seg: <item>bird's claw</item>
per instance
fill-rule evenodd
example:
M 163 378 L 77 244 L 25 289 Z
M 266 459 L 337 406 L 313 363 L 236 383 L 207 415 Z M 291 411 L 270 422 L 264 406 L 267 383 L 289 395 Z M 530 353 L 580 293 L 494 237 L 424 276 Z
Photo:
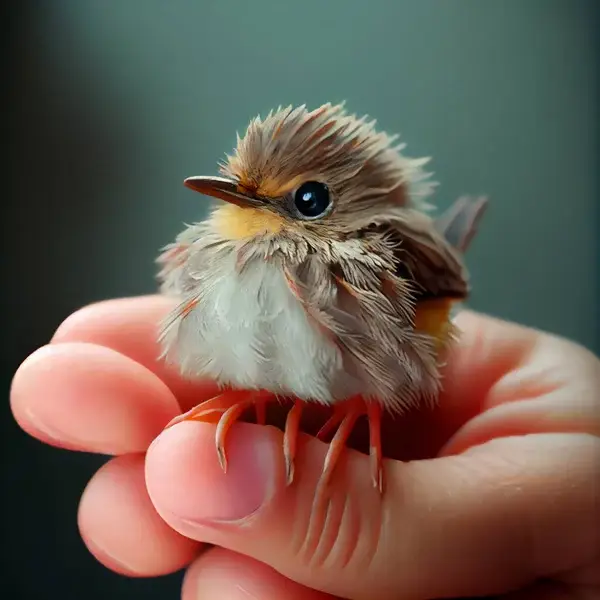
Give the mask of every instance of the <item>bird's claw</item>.
M 374 487 L 383 493 L 384 485 L 381 440 L 381 409 L 378 404 L 365 402 L 362 398 L 354 398 L 337 404 L 332 415 L 316 435 L 318 439 L 325 441 L 331 432 L 335 430 L 326 455 L 319 484 L 319 490 L 327 487 L 357 421 L 363 415 L 367 416 L 369 427 L 371 467 L 371 478 Z M 198 421 L 216 424 L 215 441 L 219 462 L 224 472 L 227 470 L 226 438 L 233 424 L 238 421 L 247 409 L 254 405 L 256 413 L 256 421 L 260 424 L 266 424 L 266 403 L 275 400 L 275 394 L 264 392 L 229 390 L 200 404 L 189 411 L 173 419 L 166 428 L 185 421 Z M 295 477 L 295 461 L 304 403 L 300 400 L 295 400 L 286 418 L 283 442 L 286 484 L 291 486 Z

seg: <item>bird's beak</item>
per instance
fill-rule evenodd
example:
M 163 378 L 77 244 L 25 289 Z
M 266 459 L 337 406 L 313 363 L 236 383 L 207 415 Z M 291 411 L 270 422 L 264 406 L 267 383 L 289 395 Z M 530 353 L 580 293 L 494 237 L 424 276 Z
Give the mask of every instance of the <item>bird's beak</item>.
M 217 198 L 242 207 L 247 207 L 255 205 L 254 200 L 249 196 L 239 193 L 236 183 L 226 178 L 206 176 L 195 176 L 184 179 L 184 185 L 189 188 L 202 194 Z

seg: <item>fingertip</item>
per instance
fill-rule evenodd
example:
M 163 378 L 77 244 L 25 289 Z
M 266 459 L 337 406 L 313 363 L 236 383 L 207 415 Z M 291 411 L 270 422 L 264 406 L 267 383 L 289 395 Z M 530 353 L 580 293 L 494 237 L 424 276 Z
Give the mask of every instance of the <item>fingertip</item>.
M 117 322 L 124 327 L 128 328 L 130 334 L 134 334 L 137 328 L 135 324 L 139 318 L 153 320 L 167 312 L 174 302 L 165 296 L 157 295 L 146 295 L 137 297 L 115 298 L 92 303 L 77 310 L 70 315 L 59 325 L 52 338 L 51 343 L 60 343 L 78 340 L 87 335 L 100 336 L 105 332 L 106 338 L 110 340 L 111 328 L 102 328 L 102 322 Z
M 35 405 L 43 400 L 44 395 L 47 391 L 43 383 L 44 373 L 50 371 L 49 367 L 52 361 L 53 351 L 50 346 L 42 346 L 27 357 L 21 364 L 13 376 L 11 383 L 9 395 L 9 403 L 13 417 L 18 425 L 24 432 L 46 444 L 76 451 L 84 449 L 79 441 L 66 439 L 62 432 L 55 430 L 51 423 L 44 423 L 44 419 L 37 418 Z
M 279 433 L 273 428 L 241 423 L 235 424 L 228 435 L 226 448 L 228 465 L 225 473 L 220 465 L 215 445 L 215 426 L 210 424 L 195 422 L 183 422 L 164 431 L 152 444 L 148 450 L 146 461 L 146 479 L 150 496 L 159 512 L 177 529 L 185 521 L 196 521 L 231 522 L 250 517 L 273 495 L 281 483 L 283 476 L 282 453 Z
M 179 408 L 176 399 L 164 383 L 148 370 L 134 361 L 108 348 L 84 343 L 66 343 L 58 345 L 48 345 L 39 349 L 24 361 L 15 374 L 11 387 L 10 398 L 11 408 L 16 421 L 29 434 L 47 443 L 68 448 L 110 454 L 144 451 L 169 420 L 178 414 Z
M 52 345 L 80 342 L 109 348 L 144 366 L 162 380 L 170 389 L 184 411 L 217 393 L 219 388 L 213 381 L 199 380 L 190 381 L 182 377 L 178 371 L 160 359 L 160 350 L 158 341 L 160 322 L 174 305 L 174 299 L 161 295 L 145 296 L 113 299 L 91 304 L 77 311 L 65 319 L 55 333 L 51 341 Z
M 78 522 L 81 535 L 91 553 L 104 565 L 112 570 L 129 576 L 140 577 L 159 576 L 174 572 L 188 565 L 198 553 L 200 545 L 176 532 L 165 523 L 156 512 L 147 493 L 144 476 L 144 457 L 140 455 L 128 455 L 113 459 L 101 468 L 90 481 L 81 498 L 78 515 Z

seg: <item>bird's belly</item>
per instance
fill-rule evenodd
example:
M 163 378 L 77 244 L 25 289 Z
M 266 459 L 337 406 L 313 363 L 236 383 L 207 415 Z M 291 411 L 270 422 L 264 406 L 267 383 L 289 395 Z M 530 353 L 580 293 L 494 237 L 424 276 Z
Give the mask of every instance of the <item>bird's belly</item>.
M 176 354 L 176 360 L 184 374 L 195 377 L 206 377 L 241 389 L 262 389 L 322 402 L 331 402 L 334 383 L 343 374 L 343 361 L 339 349 L 311 323 L 301 303 L 293 294 L 279 265 L 265 260 L 255 260 L 238 270 L 233 255 L 230 260 L 220 260 L 217 268 L 208 264 L 198 276 L 199 283 L 193 308 L 184 314 L 166 337 L 166 342 Z

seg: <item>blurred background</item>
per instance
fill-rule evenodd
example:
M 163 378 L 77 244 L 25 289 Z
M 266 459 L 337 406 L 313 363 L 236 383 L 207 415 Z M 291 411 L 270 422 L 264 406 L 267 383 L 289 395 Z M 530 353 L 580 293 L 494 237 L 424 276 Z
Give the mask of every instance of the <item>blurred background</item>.
M 96 1 L 22 2 L 3 4 L 3 162 L 2 243 L 4 323 L 0 370 L 5 401 L 2 410 L 2 595 L 22 599 L 178 598 L 181 574 L 153 580 L 130 580 L 111 573 L 95 561 L 80 540 L 76 524 L 77 504 L 86 482 L 104 458 L 51 449 L 29 438 L 14 424 L 7 405 L 10 380 L 21 360 L 48 340 L 63 319 L 82 305 L 106 298 L 154 292 L 155 254 L 188 222 L 202 218 L 207 204 L 181 185 L 185 176 L 213 173 L 251 117 L 284 103 L 317 105 L 347 99 L 348 109 L 376 117 L 382 129 L 401 133 L 411 156 L 431 155 L 439 186 L 437 200 L 443 209 L 461 193 L 489 194 L 492 204 L 468 258 L 474 282 L 471 307 L 561 334 L 600 352 L 600 204 L 599 147 L 600 5 L 594 0 L 394 0 L 310 0 Z

